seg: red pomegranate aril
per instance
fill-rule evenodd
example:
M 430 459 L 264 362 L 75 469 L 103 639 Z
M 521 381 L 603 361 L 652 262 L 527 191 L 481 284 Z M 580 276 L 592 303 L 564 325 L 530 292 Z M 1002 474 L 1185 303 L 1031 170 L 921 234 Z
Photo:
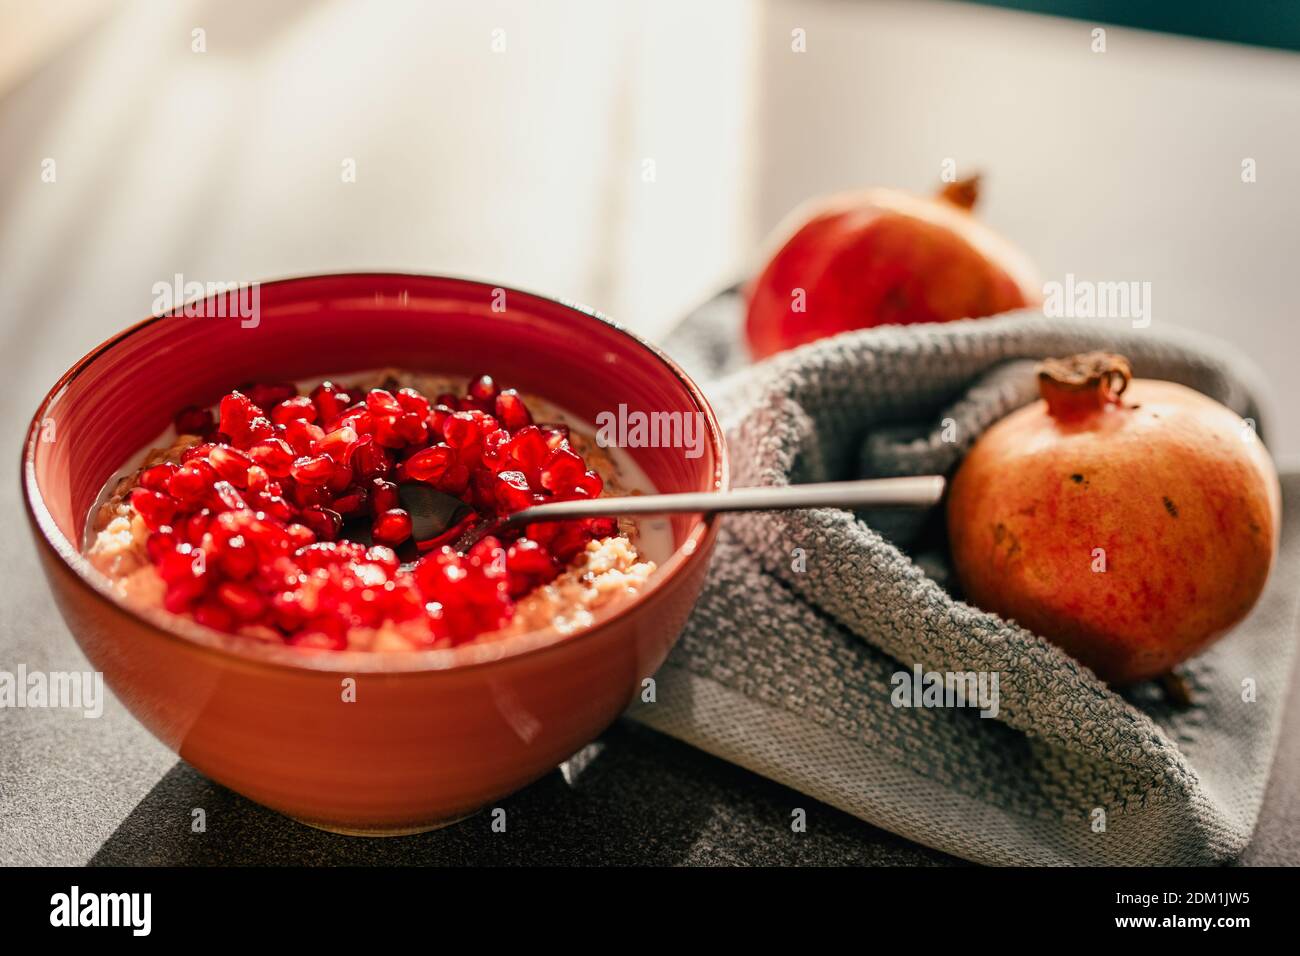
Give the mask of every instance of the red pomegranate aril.
M 602 539 L 618 535 L 618 520 L 609 516 L 587 519 L 587 531 L 595 539 Z
M 366 487 L 354 484 L 348 487 L 337 497 L 333 500 L 332 509 L 344 516 L 348 516 L 361 513 L 366 510 L 369 497 Z
M 217 472 L 206 458 L 196 458 L 183 465 L 168 479 L 167 488 L 168 493 L 182 502 L 197 502 L 208 494 L 218 477 Z
M 376 442 L 372 436 L 361 436 L 352 453 L 351 463 L 354 474 L 361 479 L 383 477 L 391 473 L 393 468 L 393 463 L 389 453 Z
M 351 404 L 351 398 L 347 393 L 342 391 L 333 383 L 329 381 L 324 381 L 310 392 L 310 397 L 319 412 L 319 421 L 330 424 Z
M 463 449 L 477 443 L 480 439 L 480 431 L 472 412 L 456 412 L 447 419 L 443 426 L 443 436 L 447 444 L 456 449 Z
M 439 404 L 432 408 L 427 419 L 430 436 L 436 439 L 441 439 L 445 437 L 444 429 L 446 421 L 455 413 L 455 407 Z
M 315 544 L 315 534 L 310 528 L 300 523 L 289 523 L 285 529 L 293 550 Z
M 318 410 L 312 399 L 306 396 L 296 396 L 279 403 L 273 408 L 270 416 L 273 423 L 277 425 L 286 425 L 289 421 L 300 420 L 312 423 L 318 419 Z
M 568 447 L 569 430 L 567 425 L 551 423 L 539 426 L 546 439 L 548 447 L 552 450 Z
M 370 498 L 371 512 L 376 516 L 380 515 L 387 511 L 400 508 L 400 498 L 397 485 L 389 481 L 378 479 L 372 479 L 370 486 Z
M 384 389 L 373 389 L 367 393 L 365 400 L 366 406 L 373 415 L 393 415 L 398 414 L 403 410 L 397 398 L 390 392 Z
M 403 508 L 392 508 L 379 514 L 374 523 L 372 531 L 375 541 L 385 545 L 396 546 L 411 537 L 412 524 L 410 516 Z
M 174 422 L 175 428 L 178 435 L 184 435 L 188 434 L 206 436 L 215 430 L 216 425 L 213 413 L 208 409 L 195 406 L 187 406 L 179 411 L 175 417 Z
M 247 470 L 245 488 L 250 494 L 280 494 L 280 486 L 278 482 L 273 481 L 262 465 L 250 464 Z
M 140 474 L 139 483 L 144 487 L 154 491 L 167 492 L 170 478 L 180 469 L 176 464 L 169 462 L 164 462 L 144 469 Z
M 432 483 L 438 481 L 456 461 L 454 449 L 445 444 L 439 444 L 418 451 L 404 462 L 407 477 L 414 480 Z
M 425 416 L 411 411 L 407 411 L 397 418 L 393 428 L 397 434 L 405 439 L 407 444 L 422 444 L 428 440 L 428 430 L 425 420 Z
M 338 511 L 320 506 L 313 506 L 303 510 L 300 517 L 301 522 L 312 530 L 318 540 L 327 541 L 334 541 L 338 536 L 342 528 L 343 520 L 342 516 Z
M 291 474 L 296 482 L 306 485 L 324 485 L 334 473 L 335 463 L 333 459 L 326 455 L 313 455 L 298 458 L 292 465 Z
M 406 412 L 413 412 L 423 418 L 429 414 L 430 406 L 428 399 L 417 390 L 409 387 L 403 387 L 397 392 L 395 397 L 402 409 Z
M 235 535 L 217 549 L 214 559 L 223 575 L 231 579 L 242 580 L 249 578 L 257 571 L 259 557 L 255 549 L 240 535 Z
M 499 428 L 483 437 L 480 458 L 483 464 L 495 471 L 505 470 L 513 466 L 509 451 L 510 434 L 504 429 Z
M 466 395 L 486 411 L 491 408 L 499 392 L 497 385 L 491 376 L 484 374 L 470 382 Z
M 220 477 L 239 487 L 246 487 L 248 467 L 252 464 L 252 459 L 242 452 L 225 445 L 215 445 L 207 458 Z
M 239 391 L 233 391 L 221 399 L 220 406 L 219 427 L 221 432 L 237 441 L 247 436 L 253 420 L 263 414 L 261 409 L 254 405 L 248 397 Z
M 297 388 L 293 383 L 260 383 L 252 384 L 240 390 L 245 393 L 253 404 L 262 409 L 270 409 L 297 396 L 298 392 Z
M 290 476 L 296 455 L 289 443 L 279 438 L 268 438 L 251 445 L 247 452 L 249 458 L 265 470 L 267 474 L 277 479 Z
M 529 507 L 533 504 L 533 496 L 526 477 L 521 471 L 509 470 L 496 474 L 495 485 L 495 492 L 498 509 L 503 512 L 510 513 Z
M 248 507 L 245 501 L 236 488 L 228 481 L 222 480 L 213 484 L 212 499 L 223 508 L 229 510 L 243 510 Z
M 529 425 L 521 429 L 511 437 L 509 447 L 511 457 L 520 469 L 528 473 L 534 472 L 544 464 L 551 453 L 541 430 L 534 426 Z
M 513 433 L 532 424 L 532 417 L 523 400 L 515 389 L 507 389 L 500 392 L 495 398 L 493 412 L 504 428 Z
M 464 464 L 455 463 L 438 479 L 434 483 L 434 487 L 439 491 L 459 497 L 463 496 L 469 485 L 470 479 L 470 471 Z
M 575 491 L 581 493 L 583 497 L 594 498 L 600 497 L 603 491 L 603 480 L 597 472 L 589 470 L 575 483 Z
M 296 455 L 309 455 L 316 443 L 324 437 L 325 433 L 320 426 L 301 420 L 292 420 L 284 426 L 283 438 L 290 446 Z
M 215 630 L 230 632 L 236 628 L 236 618 L 229 608 L 215 601 L 202 601 L 195 606 L 192 612 L 197 623 Z
M 183 579 L 196 576 L 196 556 L 193 547 L 186 543 L 178 543 L 175 547 L 162 553 L 156 563 L 159 575 L 165 583 L 172 584 Z
M 148 527 L 155 531 L 164 526 L 170 525 L 177 514 L 178 502 L 169 495 L 142 487 L 137 487 L 132 492 L 130 497 L 131 505 L 141 516 Z
M 545 547 L 533 540 L 526 538 L 520 538 L 511 544 L 507 551 L 506 563 L 509 571 L 536 577 L 547 577 L 555 571 L 554 561 Z
M 217 586 L 215 594 L 217 599 L 239 619 L 245 622 L 256 621 L 266 610 L 266 600 L 250 585 L 242 582 L 226 581 Z
M 158 566 L 165 556 L 175 551 L 178 545 L 177 537 L 171 526 L 163 525 L 158 530 L 151 532 L 146 541 L 146 553 L 151 563 Z
M 543 488 L 557 495 L 568 495 L 584 477 L 586 470 L 585 463 L 579 455 L 567 448 L 557 448 L 550 454 L 540 472 L 539 481 Z
M 357 433 L 351 426 L 343 426 L 329 432 L 316 442 L 313 451 L 317 454 L 327 454 L 337 462 L 345 465 L 350 464 L 350 455 L 359 438 Z
M 201 442 L 185 449 L 181 454 L 181 464 L 184 465 L 196 459 L 206 459 L 207 455 L 216 444 L 212 442 Z
M 213 512 L 206 507 L 192 514 L 185 521 L 181 534 L 185 542 L 193 546 L 201 542 L 208 531 Z

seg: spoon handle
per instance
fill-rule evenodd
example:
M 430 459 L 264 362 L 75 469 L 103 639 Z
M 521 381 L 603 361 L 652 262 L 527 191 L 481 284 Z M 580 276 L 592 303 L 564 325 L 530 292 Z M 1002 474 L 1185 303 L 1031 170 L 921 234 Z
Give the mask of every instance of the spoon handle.
M 575 500 L 537 505 L 514 513 L 506 520 L 511 524 L 589 517 L 780 510 L 822 507 L 927 507 L 936 504 L 943 494 L 945 479 L 940 476 L 914 476 L 796 485 L 751 487 L 719 492 L 700 492 L 625 496 Z

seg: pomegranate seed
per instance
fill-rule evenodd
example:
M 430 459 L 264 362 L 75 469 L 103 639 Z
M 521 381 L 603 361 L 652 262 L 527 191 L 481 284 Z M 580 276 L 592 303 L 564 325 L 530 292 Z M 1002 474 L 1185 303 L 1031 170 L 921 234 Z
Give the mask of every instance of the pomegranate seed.
M 301 420 L 291 420 L 284 427 L 283 439 L 289 444 L 296 455 L 308 455 L 316 443 L 324 437 L 325 433 L 320 426 Z
M 474 421 L 468 412 L 455 412 L 443 424 L 442 432 L 447 443 L 454 448 L 463 448 L 478 440 L 479 433 Z
M 342 426 L 326 434 L 315 443 L 313 450 L 315 454 L 327 454 L 339 464 L 346 465 L 350 464 L 350 456 L 354 447 L 359 440 L 357 432 L 349 426 Z
M 378 516 L 387 511 L 400 508 L 400 498 L 396 484 L 385 480 L 376 478 L 372 480 L 370 487 L 370 500 L 372 514 Z
M 331 382 L 325 381 L 311 391 L 310 397 L 319 412 L 319 421 L 329 424 L 333 423 L 351 403 L 351 398 L 347 393 L 343 392 Z
M 539 482 L 543 488 L 557 495 L 569 495 L 585 475 L 586 467 L 581 457 L 568 448 L 556 448 L 550 455 L 540 471 Z
M 169 462 L 164 462 L 145 469 L 140 474 L 139 483 L 147 489 L 162 492 L 167 492 L 169 479 L 180 469 L 176 464 Z
M 291 383 L 256 383 L 241 389 L 254 405 L 262 409 L 270 409 L 297 396 L 298 391 L 296 386 Z
M 367 395 L 365 401 L 366 406 L 373 415 L 398 415 L 402 410 L 400 403 L 392 393 L 383 389 L 372 389 Z
M 332 509 L 345 516 L 362 513 L 366 508 L 369 498 L 369 493 L 365 487 L 358 485 L 350 485 L 339 497 L 335 498 L 332 504 Z
M 169 479 L 167 485 L 168 493 L 183 502 L 195 502 L 207 496 L 218 477 L 216 470 L 206 458 L 196 458 L 181 466 Z
M 292 466 L 291 473 L 295 481 L 305 485 L 323 485 L 328 481 L 334 472 L 335 466 L 333 459 L 326 455 L 316 455 L 298 458 Z
M 222 398 L 220 405 L 220 431 L 231 438 L 235 444 L 246 444 L 256 419 L 263 416 L 263 412 L 245 395 L 238 391 L 234 391 Z
M 530 473 L 537 471 L 546 461 L 551 452 L 547 446 L 545 438 L 539 428 L 530 425 L 522 428 L 511 437 L 508 448 L 511 458 L 521 470 Z
M 214 417 L 210 410 L 194 406 L 187 406 L 178 412 L 174 420 L 175 428 L 178 435 L 184 435 L 189 434 L 203 436 L 210 434 L 215 430 L 216 425 Z
M 402 508 L 391 508 L 379 514 L 373 526 L 373 538 L 379 543 L 394 546 L 400 544 L 411 536 L 412 525 L 410 515 Z
M 455 413 L 455 407 L 442 404 L 434 405 L 427 420 L 430 435 L 435 438 L 443 438 L 445 422 Z
M 395 397 L 401 408 L 406 412 L 413 412 L 425 419 L 429 413 L 430 407 L 429 400 L 414 388 L 405 387 L 398 390 Z
M 137 487 L 132 492 L 130 498 L 132 507 L 139 513 L 150 530 L 156 531 L 161 527 L 170 525 L 177 513 L 178 502 L 169 495 L 142 487 Z
M 432 483 L 437 482 L 456 462 L 455 451 L 447 444 L 439 444 L 418 451 L 405 462 L 407 476 L 412 479 Z
M 496 477 L 495 491 L 497 506 L 502 512 L 509 513 L 527 508 L 533 504 L 533 497 L 525 475 L 519 471 L 511 470 L 499 473 Z
M 195 619 L 199 624 L 216 630 L 227 631 L 234 630 L 236 625 L 234 616 L 228 608 L 221 604 L 211 601 L 204 601 L 195 606 L 192 613 Z
M 212 498 L 223 507 L 229 510 L 242 510 L 247 509 L 247 504 L 239 493 L 231 483 L 225 480 L 216 482 L 213 486 Z
M 496 396 L 493 409 L 496 417 L 505 429 L 513 433 L 532 424 L 532 418 L 524 402 L 515 389 L 507 389 L 502 391 Z
M 313 506 L 303 510 L 301 517 L 301 522 L 313 531 L 318 540 L 327 541 L 332 541 L 337 538 L 342 528 L 343 520 L 341 515 L 338 511 L 318 506 Z
M 493 378 L 485 374 L 475 379 L 469 384 L 467 392 L 468 397 L 485 410 L 491 407 L 498 395 L 499 391 Z
M 151 563 L 158 566 L 165 556 L 175 551 L 178 544 L 175 532 L 169 525 L 163 525 L 157 530 L 151 533 L 146 540 L 146 553 Z
M 246 622 L 258 619 L 263 613 L 266 607 L 266 601 L 255 589 L 246 583 L 228 581 L 220 584 L 216 590 L 216 598 L 239 619 Z
M 300 523 L 292 523 L 287 526 L 286 530 L 291 544 L 294 550 L 307 546 L 315 542 L 315 534 L 306 526 Z
M 236 580 L 244 580 L 252 576 L 257 570 L 259 558 L 255 548 L 248 543 L 243 535 L 236 534 L 229 538 L 224 544 L 217 547 L 214 559 L 225 577 Z
M 597 472 L 589 470 L 575 483 L 575 492 L 580 492 L 582 496 L 590 498 L 599 498 L 603 491 L 603 480 Z
M 251 445 L 247 452 L 249 458 L 263 468 L 267 474 L 275 478 L 284 478 L 290 476 L 295 456 L 294 450 L 286 440 L 278 438 L 268 438 Z
M 353 450 L 351 462 L 353 471 L 359 479 L 383 477 L 391 473 L 393 469 L 393 462 L 388 453 L 374 440 L 373 436 L 361 436 Z
M 191 446 L 184 450 L 181 455 L 181 464 L 183 465 L 198 458 L 205 458 L 215 445 L 211 442 L 202 442 Z
M 587 529 L 593 538 L 602 539 L 618 535 L 618 521 L 612 517 L 588 518 Z
M 273 424 L 284 425 L 293 420 L 301 420 L 311 423 L 316 421 L 318 416 L 318 410 L 312 399 L 306 396 L 295 396 L 279 403 L 272 409 L 271 418 Z
M 264 468 L 260 465 L 250 464 L 246 474 L 246 490 L 255 494 L 265 494 L 278 495 L 280 491 L 280 485 L 272 480 Z
M 225 445 L 216 445 L 209 454 L 208 460 L 221 478 L 239 487 L 246 487 L 248 469 L 252 463 L 252 459 L 244 453 Z

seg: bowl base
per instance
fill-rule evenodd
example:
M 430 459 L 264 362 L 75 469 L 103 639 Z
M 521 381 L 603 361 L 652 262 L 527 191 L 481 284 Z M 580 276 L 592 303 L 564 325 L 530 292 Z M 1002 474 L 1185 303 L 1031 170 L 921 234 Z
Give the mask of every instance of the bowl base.
M 317 830 L 345 836 L 374 838 L 401 837 L 436 831 L 454 825 L 470 818 L 480 812 L 476 809 L 460 816 L 413 826 L 378 827 L 351 827 L 291 817 L 294 821 Z

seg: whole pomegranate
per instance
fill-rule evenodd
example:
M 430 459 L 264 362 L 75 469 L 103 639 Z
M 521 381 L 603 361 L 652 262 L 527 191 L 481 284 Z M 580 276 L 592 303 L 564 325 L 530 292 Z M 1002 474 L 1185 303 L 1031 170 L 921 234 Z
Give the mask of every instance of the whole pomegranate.
M 1262 592 L 1276 551 L 1281 519 L 1280 488 L 1272 460 L 1251 429 L 1231 411 L 1200 393 L 1170 382 L 1132 379 L 1127 361 L 1116 354 L 1094 353 L 1042 363 L 1038 378 L 1043 399 L 1010 414 L 984 433 L 966 457 L 951 484 L 947 513 L 953 563 L 968 600 L 1050 639 L 1112 684 L 1162 676 L 1243 620 Z
M 947 185 L 937 197 L 922 197 L 892 189 L 875 189 L 833 197 L 796 211 L 776 232 L 781 246 L 750 288 L 746 332 L 753 357 L 759 358 L 840 332 L 880 325 L 946 321 L 997 314 L 1039 302 L 1041 285 L 1021 253 L 974 218 L 970 211 L 977 198 L 978 176 Z

